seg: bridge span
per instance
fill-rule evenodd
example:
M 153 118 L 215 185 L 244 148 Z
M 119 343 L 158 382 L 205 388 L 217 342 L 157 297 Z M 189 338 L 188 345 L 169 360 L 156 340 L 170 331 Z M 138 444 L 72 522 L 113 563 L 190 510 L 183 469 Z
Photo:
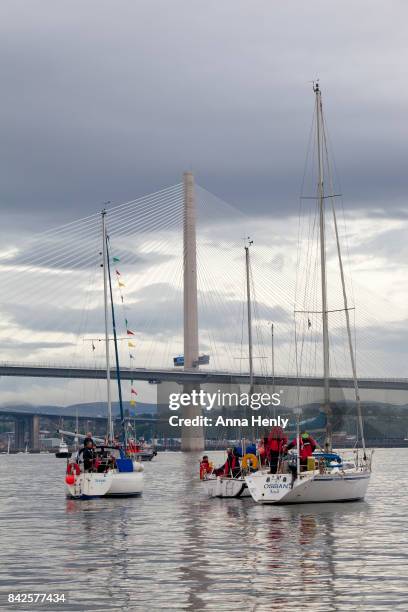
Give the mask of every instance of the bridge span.
M 165 382 L 174 382 L 179 384 L 194 383 L 204 384 L 209 383 L 222 385 L 231 384 L 249 384 L 250 380 L 249 374 L 244 374 L 231 372 L 207 371 L 200 370 L 194 371 L 185 371 L 174 368 L 168 369 L 121 368 L 121 379 L 145 381 L 158 384 Z M 88 367 L 61 366 L 26 364 L 0 363 L 0 376 L 15 377 L 35 377 L 79 379 L 106 379 L 106 370 L 102 368 Z M 281 386 L 323 387 L 323 379 L 319 377 L 278 376 L 272 377 L 254 375 L 253 382 L 257 385 L 273 385 L 277 388 Z M 360 389 L 408 391 L 408 378 L 377 378 L 363 377 L 358 380 Z M 353 379 L 346 377 L 332 377 L 329 384 L 333 388 L 353 388 Z M 116 370 L 111 369 L 111 379 L 116 379 Z

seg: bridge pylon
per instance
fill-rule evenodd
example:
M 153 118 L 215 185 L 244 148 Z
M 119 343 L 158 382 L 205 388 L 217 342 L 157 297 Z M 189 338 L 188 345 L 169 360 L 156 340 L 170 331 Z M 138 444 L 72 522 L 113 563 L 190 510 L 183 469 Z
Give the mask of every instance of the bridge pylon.
M 199 353 L 198 330 L 197 283 L 196 238 L 196 212 L 194 186 L 194 177 L 192 172 L 185 172 L 183 176 L 184 194 L 183 237 L 184 294 L 183 306 L 184 310 L 184 371 L 196 371 L 199 367 L 198 363 Z M 201 451 L 205 448 L 203 426 L 183 426 L 182 430 L 181 451 Z M 190 405 L 184 407 L 183 418 L 192 418 L 201 415 L 201 407 Z M 199 391 L 199 384 L 188 383 L 183 385 L 183 392 L 188 393 L 195 389 Z

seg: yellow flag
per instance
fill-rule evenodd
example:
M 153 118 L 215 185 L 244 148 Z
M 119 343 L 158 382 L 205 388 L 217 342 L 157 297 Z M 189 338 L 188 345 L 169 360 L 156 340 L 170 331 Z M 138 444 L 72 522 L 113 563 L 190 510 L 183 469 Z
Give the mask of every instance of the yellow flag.
M 119 287 L 125 287 L 125 284 L 121 282 L 117 283 L 119 284 Z
M 135 347 L 135 344 L 129 341 L 128 342 L 128 347 Z
M 130 405 L 132 406 L 136 405 L 136 401 L 134 400 L 130 400 Z

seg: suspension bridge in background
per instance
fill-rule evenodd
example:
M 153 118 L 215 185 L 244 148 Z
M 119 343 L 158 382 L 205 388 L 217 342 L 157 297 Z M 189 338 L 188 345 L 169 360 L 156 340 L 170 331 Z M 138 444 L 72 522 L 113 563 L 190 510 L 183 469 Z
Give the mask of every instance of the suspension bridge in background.
M 293 345 L 293 289 L 277 270 L 273 280 L 262 273 L 256 283 L 252 269 L 253 315 L 260 325 L 255 325 L 258 369 L 250 374 L 242 365 L 247 360 L 243 320 L 245 301 L 241 292 L 244 278 L 238 249 L 230 246 L 238 240 L 228 239 L 219 226 L 220 219 L 229 227 L 234 224 L 237 211 L 195 185 L 192 173 L 186 172 L 181 184 L 108 210 L 107 221 L 116 279 L 116 297 L 124 322 L 121 344 L 121 380 L 131 382 L 130 392 L 135 393 L 134 386 L 138 380 L 160 385 L 163 381 L 177 383 L 187 391 L 204 384 L 262 385 L 311 388 L 323 387 L 323 379 L 314 373 L 319 367 L 316 346 L 320 338 L 317 302 L 318 280 L 311 284 L 311 293 L 305 297 L 315 305 L 298 329 L 304 366 L 301 373 L 293 373 L 294 356 Z M 4 352 L 30 355 L 29 359 L 9 359 L 0 363 L 0 377 L 103 380 L 107 375 L 102 356 L 96 355 L 101 344 L 103 321 L 100 300 L 100 220 L 97 214 L 44 233 L 25 249 L 8 251 L 0 257 L 0 272 L 3 285 L 1 339 Z M 408 379 L 365 375 L 358 378 L 360 389 L 390 391 L 408 391 Z M 28 427 L 32 449 L 38 448 L 39 418 L 34 414 L 23 418 L 15 415 L 19 441 L 24 439 L 24 427 Z M 204 437 L 202 427 L 184 427 L 182 433 L 182 449 L 187 451 L 204 449 Z M 278 321 L 280 372 L 286 366 L 288 373 L 283 375 L 275 370 L 272 333 L 272 356 L 270 352 L 269 326 L 271 321 Z M 329 386 L 340 389 L 353 389 L 353 378 L 335 373 L 331 378 Z M 202 219 L 207 225 L 207 231 L 202 240 L 197 240 L 197 199 L 205 205 Z M 333 365 L 341 370 L 345 352 L 340 340 L 336 337 Z M 183 357 L 183 367 L 159 367 L 151 362 L 163 360 L 166 365 L 177 353 Z M 200 356 L 203 349 L 210 355 L 215 367 L 200 367 Z M 377 361 L 372 349 L 363 351 L 369 368 Z M 184 408 L 184 417 L 191 418 L 200 413 L 196 405 Z M 79 363 L 83 354 L 92 351 L 94 364 Z M 50 354 L 52 358 L 43 363 L 41 357 Z M 111 379 L 116 379 L 116 369 L 111 368 Z M 376 324 L 366 319 L 366 328 Z M 67 365 L 67 353 L 73 360 Z

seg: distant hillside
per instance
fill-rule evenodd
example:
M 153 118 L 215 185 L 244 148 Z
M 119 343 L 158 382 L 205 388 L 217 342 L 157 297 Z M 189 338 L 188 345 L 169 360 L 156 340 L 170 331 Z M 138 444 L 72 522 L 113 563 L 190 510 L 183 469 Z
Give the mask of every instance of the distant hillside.
M 107 408 L 105 402 L 94 402 L 90 403 L 83 403 L 66 406 L 48 405 L 20 404 L 4 404 L 0 406 L 0 412 L 16 412 L 28 414 L 36 414 L 45 416 L 50 415 L 54 416 L 60 414 L 68 417 L 70 416 L 75 417 L 78 411 L 78 417 L 102 417 L 106 415 Z M 123 402 L 125 411 L 129 410 L 131 415 L 150 414 L 156 414 L 157 410 L 156 404 L 137 402 L 136 406 L 130 406 L 130 402 Z M 112 405 L 113 415 L 119 415 L 119 403 L 115 401 Z

